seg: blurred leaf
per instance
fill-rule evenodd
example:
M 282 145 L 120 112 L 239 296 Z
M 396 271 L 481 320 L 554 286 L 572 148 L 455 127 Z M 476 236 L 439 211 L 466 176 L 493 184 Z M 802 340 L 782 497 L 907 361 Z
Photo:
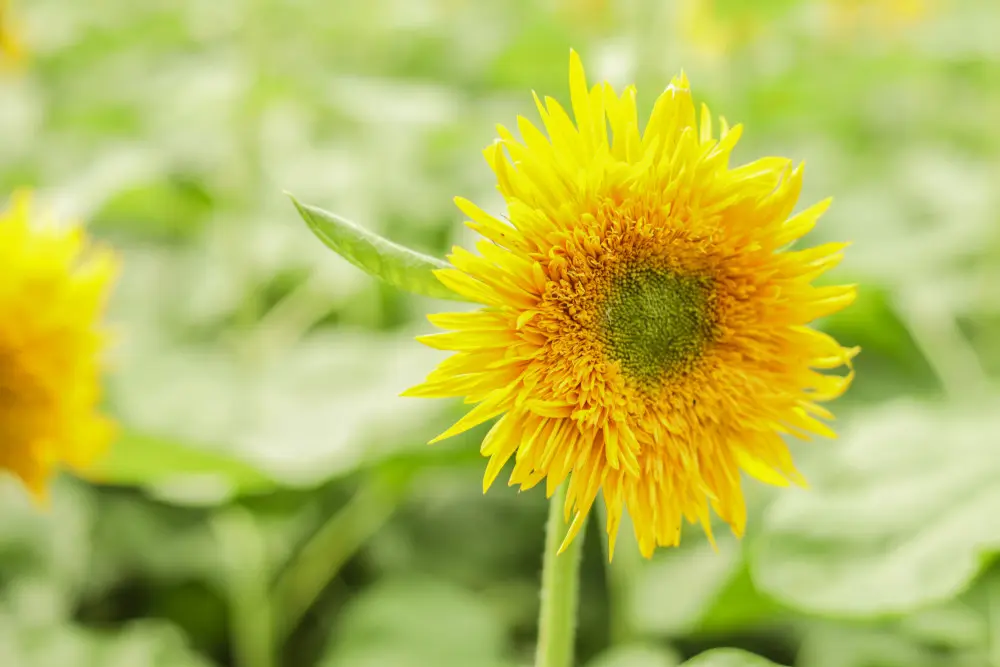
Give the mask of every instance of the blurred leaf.
M 777 667 L 776 663 L 770 661 L 757 655 L 739 650 L 738 649 L 714 649 L 703 653 L 683 663 L 682 667 Z
M 714 599 L 712 604 L 705 612 L 696 628 L 698 633 L 719 633 L 736 631 L 791 616 L 792 613 L 758 591 L 751 578 L 748 563 L 744 560 L 738 570 L 728 581 L 725 586 Z
M 855 282 L 864 285 L 851 307 L 822 320 L 822 329 L 846 346 L 860 346 L 862 351 L 855 361 L 857 377 L 844 401 L 853 405 L 870 405 L 902 393 L 914 395 L 930 395 L 940 391 L 940 382 L 907 327 L 900 318 L 899 311 L 893 292 L 863 277 L 852 279 L 848 277 L 839 282 Z
M 185 175 L 177 175 L 169 178 L 136 184 L 118 192 L 108 200 L 100 210 L 91 217 L 91 227 L 96 233 L 115 231 L 144 239 L 170 241 L 186 240 L 201 231 L 210 218 L 213 202 L 210 195 L 197 180 Z
M 900 635 L 937 648 L 943 647 L 972 649 L 982 647 L 988 634 L 989 619 L 987 610 L 975 608 L 971 603 L 967 603 L 963 598 L 975 596 L 970 590 L 970 595 L 909 614 L 896 621 L 893 626 Z M 976 589 L 989 583 L 990 576 L 985 576 L 976 581 Z
M 439 299 L 465 300 L 442 284 L 432 272 L 436 270 L 449 268 L 449 264 L 392 242 L 339 216 L 300 202 L 290 196 L 299 213 L 319 239 L 330 248 L 362 270 L 402 290 Z
M 444 582 L 417 578 L 405 580 L 384 581 L 369 589 L 346 608 L 330 645 L 330 653 L 320 663 L 320 667 L 353 667 L 357 665 L 433 665 L 441 667 L 490 666 L 503 664 L 504 629 L 489 606 L 474 593 Z M 377 662 L 372 654 L 386 661 Z
M 681 663 L 681 658 L 674 650 L 659 646 L 647 645 L 629 645 L 610 649 L 588 663 L 588 667 L 675 667 Z
M 47 619 L 62 617 L 73 607 L 77 593 L 88 584 L 92 575 L 93 531 L 97 513 L 92 489 L 66 476 L 55 480 L 51 488 L 48 508 L 42 508 L 30 498 L 21 484 L 6 476 L 0 476 L 0 569 L 3 573 L 0 589 L 7 596 L 23 595 L 36 601 L 30 610 L 19 610 L 24 621 L 37 616 Z M 38 597 L 46 598 L 47 602 L 38 605 Z M 10 664 L 0 659 L 0 665 Z
M 875 351 L 901 363 L 921 362 L 920 351 L 906 327 L 901 321 L 889 290 L 867 280 L 853 280 L 845 278 L 837 282 L 858 282 L 866 285 L 859 292 L 856 300 L 851 307 L 823 319 L 823 330 L 848 344 L 862 346 L 866 354 Z
M 909 638 L 887 629 L 861 626 L 821 625 L 807 633 L 797 660 L 804 667 L 981 667 L 988 664 L 984 656 L 967 651 L 953 651 L 947 648 L 935 647 L 923 642 L 918 638 Z
M 62 667 L 69 664 L 75 667 L 210 667 L 210 663 L 189 648 L 184 638 L 174 627 L 159 621 L 137 621 L 114 632 L 99 632 L 68 624 L 37 627 L 24 627 L 16 615 L 0 612 L 0 664 L 21 667 Z
M 131 577 L 141 577 L 146 586 L 166 586 L 185 581 L 217 581 L 220 568 L 220 554 L 205 513 L 172 506 L 136 497 L 132 494 L 105 494 L 96 510 L 92 533 L 95 544 L 93 558 L 88 571 L 89 593 L 112 589 L 126 583 Z
M 898 403 L 856 420 L 823 470 L 813 476 L 813 491 L 785 491 L 769 510 L 755 545 L 752 563 L 754 580 L 761 589 L 790 605 L 818 614 L 869 616 L 902 612 L 950 599 L 964 590 L 979 572 L 985 558 L 1000 545 L 1000 529 L 995 519 L 1000 512 L 1000 457 L 996 456 L 1000 419 L 995 411 Z
M 518 30 L 505 43 L 486 73 L 489 83 L 495 87 L 516 89 L 524 91 L 534 88 L 549 95 L 557 96 L 566 90 L 566 67 L 570 49 L 574 44 L 574 36 L 566 24 L 565 20 L 545 14 L 536 14 L 527 20 L 522 20 Z
M 335 332 L 316 333 L 277 354 L 253 351 L 253 363 L 247 363 L 247 357 L 208 345 L 151 347 L 137 350 L 122 371 L 110 377 L 109 392 L 122 422 L 139 432 L 162 434 L 194 447 L 212 448 L 224 458 L 245 460 L 281 486 L 305 488 L 370 465 L 408 449 L 430 450 L 424 444 L 440 427 L 441 413 L 449 408 L 446 402 L 433 403 L 399 396 L 400 391 L 421 381 L 438 354 L 413 343 L 411 335 Z
M 225 455 L 185 444 L 179 441 L 126 430 L 110 449 L 86 474 L 89 481 L 102 484 L 131 485 L 154 489 L 177 500 L 195 502 L 223 502 L 236 495 L 266 491 L 276 486 L 275 481 L 249 464 Z
M 720 536 L 720 549 L 716 553 L 707 541 L 664 552 L 639 570 L 631 615 L 640 633 L 670 636 L 677 636 L 694 630 L 741 568 L 742 557 L 739 545 L 731 538 Z

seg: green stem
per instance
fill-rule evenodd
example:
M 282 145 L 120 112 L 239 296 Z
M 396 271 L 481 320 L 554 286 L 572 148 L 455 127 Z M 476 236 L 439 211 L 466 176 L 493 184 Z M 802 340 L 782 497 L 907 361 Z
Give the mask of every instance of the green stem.
M 992 392 L 992 382 L 983 367 L 977 352 L 958 326 L 954 312 L 944 302 L 930 302 L 915 295 L 904 292 L 901 296 L 901 314 L 912 336 L 938 377 L 944 389 L 954 400 L 976 400 Z
M 295 628 L 323 591 L 344 565 L 389 519 L 394 512 L 405 489 L 405 484 L 376 479 L 367 483 L 342 509 L 331 516 L 292 559 L 274 585 L 273 596 L 276 606 L 278 640 L 286 638 Z
M 249 511 L 237 506 L 216 517 L 212 526 L 218 543 L 222 566 L 223 586 L 230 612 L 229 630 L 233 649 L 233 662 L 239 667 L 274 667 L 277 658 L 273 620 L 268 604 L 268 563 L 264 537 L 254 517 Z
M 562 554 L 557 553 L 569 528 L 563 517 L 563 508 L 566 495 L 566 483 L 550 499 L 543 565 L 541 599 L 535 667 L 572 667 L 575 644 L 576 618 L 578 605 L 580 560 L 585 531 L 584 527 Z
M 619 539 L 617 544 L 613 560 L 606 561 L 606 578 L 609 602 L 610 640 L 612 645 L 626 645 L 636 637 L 632 613 L 632 603 L 638 573 L 642 565 L 640 553 L 633 539 Z M 631 538 L 632 524 L 626 511 L 622 517 L 619 527 L 619 534 Z M 602 524 L 606 525 L 607 511 L 604 503 L 599 503 L 599 514 Z M 609 543 L 605 532 L 602 545 L 606 560 L 608 556 Z
M 990 667 L 1000 667 L 1000 578 L 995 576 L 987 578 L 987 612 L 986 616 L 987 624 L 987 646 L 988 658 Z

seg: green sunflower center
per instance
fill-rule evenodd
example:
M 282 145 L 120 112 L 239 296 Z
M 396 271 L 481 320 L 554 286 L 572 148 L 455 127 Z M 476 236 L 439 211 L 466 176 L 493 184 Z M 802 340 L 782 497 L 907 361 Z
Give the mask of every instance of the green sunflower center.
M 685 367 L 700 355 L 705 345 L 712 338 L 714 327 L 711 303 L 715 289 L 710 278 L 678 274 L 665 270 L 642 267 L 628 270 L 615 277 L 604 302 L 602 336 L 608 356 L 619 363 L 627 375 L 644 383 L 654 383 Z

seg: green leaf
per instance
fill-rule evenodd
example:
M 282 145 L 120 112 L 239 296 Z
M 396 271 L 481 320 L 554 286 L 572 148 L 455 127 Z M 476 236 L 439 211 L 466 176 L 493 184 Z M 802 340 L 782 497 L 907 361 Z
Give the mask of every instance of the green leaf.
M 436 359 L 434 350 L 407 344 L 413 340 L 410 334 L 326 330 L 312 334 L 280 352 L 257 356 L 250 365 L 239 354 L 208 345 L 153 344 L 138 348 L 108 381 L 108 399 L 117 418 L 132 431 L 187 445 L 188 449 L 215 451 L 223 459 L 245 462 L 282 487 L 307 488 L 399 456 L 399 464 L 433 465 L 437 460 L 479 461 L 478 443 L 470 449 L 471 440 L 459 440 L 445 449 L 425 443 L 455 420 L 454 404 L 401 397 L 399 392 L 422 381 Z M 143 472 L 170 478 L 170 465 L 142 459 Z M 239 479 L 238 490 L 255 481 Z M 129 452 L 130 457 L 141 456 L 143 452 Z M 295 442 L 292 456 L 287 443 Z M 175 453 L 164 459 L 173 462 Z
M 441 283 L 434 274 L 435 270 L 451 268 L 446 262 L 417 252 L 388 240 L 346 219 L 313 206 L 301 203 L 289 195 L 300 214 L 313 232 L 323 243 L 360 269 L 402 290 L 434 298 L 464 301 L 464 299 Z
M 174 626 L 162 621 L 144 620 L 134 621 L 111 632 L 97 630 L 70 623 L 33 624 L 20 609 L 0 609 L 0 644 L 3 648 L 4 664 L 31 666 L 66 664 L 82 667 L 210 667 L 211 663 L 189 646 L 187 638 Z
M 632 618 L 641 636 L 710 636 L 747 629 L 779 620 L 785 612 L 779 605 L 756 590 L 750 577 L 749 568 L 739 542 L 729 535 L 723 534 L 717 537 L 717 547 L 699 537 L 686 541 L 681 547 L 667 551 L 643 566 L 638 575 L 633 600 Z
M 654 645 L 635 644 L 610 648 L 588 663 L 588 667 L 675 667 L 680 664 L 680 658 L 674 650 L 662 646 Z
M 736 572 L 730 577 L 725 586 L 715 597 L 712 604 L 701 618 L 696 629 L 699 634 L 717 634 L 742 630 L 780 622 L 792 613 L 769 597 L 757 590 L 751 578 L 748 563 L 744 560 Z
M 836 624 L 819 622 L 811 624 L 807 630 L 797 655 L 798 664 L 814 667 L 982 667 L 991 663 L 978 647 L 961 649 L 934 641 L 934 637 L 909 637 L 890 627 L 865 624 Z
M 459 667 L 474 665 L 486 667 L 505 667 L 504 652 L 505 630 L 489 602 L 473 592 L 449 582 L 423 576 L 383 580 L 353 598 L 344 608 L 324 656 L 318 663 L 321 667 L 348 667 L 381 665 Z
M 200 504 L 221 502 L 237 495 L 265 491 L 274 487 L 275 482 L 252 465 L 231 457 L 183 443 L 177 440 L 126 430 L 110 449 L 107 455 L 98 460 L 86 473 L 86 479 L 95 483 L 146 487 L 159 494 L 169 496 L 176 501 Z
M 932 407 L 912 402 L 891 405 L 858 419 L 818 475 L 810 475 L 813 490 L 782 493 L 766 515 L 753 553 L 752 572 L 757 586 L 790 606 L 820 614 L 860 617 L 901 613 L 955 597 L 979 574 L 985 559 L 1000 546 L 1000 484 L 1000 457 L 996 456 L 1000 418 L 994 413 L 963 408 Z
M 736 649 L 714 649 L 703 653 L 683 663 L 681 667 L 778 667 L 777 664 L 757 655 Z
M 653 635 L 677 636 L 691 632 L 697 627 L 742 565 L 742 554 L 734 539 L 721 535 L 719 539 L 720 548 L 716 553 L 707 541 L 700 541 L 663 554 L 658 558 L 644 565 L 639 572 L 634 593 L 632 615 L 641 633 Z M 669 600 L 671 604 L 664 604 L 664 600 Z

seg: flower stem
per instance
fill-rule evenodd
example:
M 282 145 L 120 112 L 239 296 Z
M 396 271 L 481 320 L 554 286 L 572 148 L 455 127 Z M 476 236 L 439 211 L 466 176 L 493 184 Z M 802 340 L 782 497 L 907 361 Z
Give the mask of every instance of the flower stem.
M 562 517 L 566 491 L 566 483 L 552 497 L 549 504 L 542 578 L 541 602 L 535 667 L 572 667 L 575 644 L 576 618 L 578 605 L 580 561 L 585 530 L 581 529 L 579 533 L 562 554 L 557 553 L 569 528 Z
M 278 639 L 285 641 L 343 566 L 393 515 L 407 487 L 405 481 L 392 482 L 377 478 L 367 482 L 341 510 L 333 514 L 305 544 L 289 562 L 274 585 L 272 594 L 276 607 L 275 613 Z
M 986 584 L 987 594 L 987 611 L 986 615 L 987 625 L 987 650 L 990 667 L 1000 667 L 1000 580 L 996 577 L 989 577 Z
M 222 563 L 224 589 L 230 612 L 229 629 L 233 651 L 233 663 L 239 667 L 275 667 L 277 658 L 273 618 L 268 605 L 268 572 L 267 551 L 263 533 L 255 516 L 242 507 L 235 506 L 214 518 L 212 526 Z

